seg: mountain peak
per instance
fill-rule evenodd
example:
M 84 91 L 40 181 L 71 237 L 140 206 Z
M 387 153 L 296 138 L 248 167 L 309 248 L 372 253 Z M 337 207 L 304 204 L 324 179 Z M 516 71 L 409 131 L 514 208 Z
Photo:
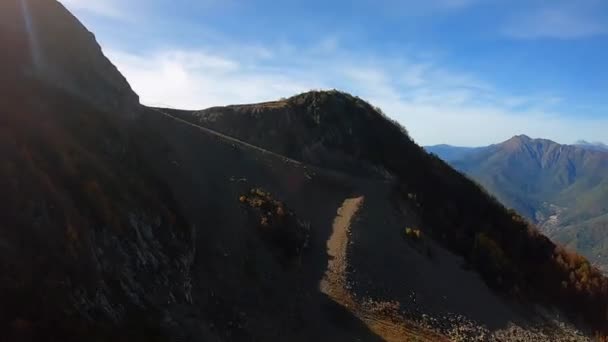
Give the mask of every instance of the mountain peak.
M 529 142 L 533 140 L 532 138 L 527 135 L 523 134 L 519 134 L 521 135 L 515 135 L 512 139 L 519 141 L 525 142 Z
M 526 135 L 522 134 L 521 135 L 517 135 L 506 141 L 501 144 L 529 144 L 531 143 L 547 145 L 560 145 L 560 144 L 552 140 L 541 138 L 532 138 Z
M 313 103 L 317 105 L 329 104 L 336 103 L 350 103 L 360 105 L 365 105 L 371 108 L 372 106 L 363 100 L 359 98 L 348 93 L 344 92 L 334 89 L 330 90 L 313 90 L 306 92 L 290 97 L 287 101 L 291 103 L 300 105 L 306 103 Z
M 503 142 L 504 143 L 498 144 L 509 150 L 516 150 L 527 144 L 532 143 L 533 139 L 526 135 L 520 134 L 522 135 L 518 135 L 514 136 L 508 140 Z

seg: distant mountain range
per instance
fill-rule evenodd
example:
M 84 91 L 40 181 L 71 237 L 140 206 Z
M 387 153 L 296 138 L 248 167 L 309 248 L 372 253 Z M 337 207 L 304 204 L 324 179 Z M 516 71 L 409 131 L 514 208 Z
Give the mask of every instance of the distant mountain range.
M 475 148 L 441 145 L 425 147 L 427 151 L 437 155 L 481 184 L 507 206 L 513 208 L 539 226 L 541 230 L 555 240 L 579 251 L 600 265 L 604 270 L 608 269 L 608 150 L 605 144 L 580 141 L 573 145 L 562 145 L 546 139 L 533 139 L 524 135 L 519 135 L 499 144 Z

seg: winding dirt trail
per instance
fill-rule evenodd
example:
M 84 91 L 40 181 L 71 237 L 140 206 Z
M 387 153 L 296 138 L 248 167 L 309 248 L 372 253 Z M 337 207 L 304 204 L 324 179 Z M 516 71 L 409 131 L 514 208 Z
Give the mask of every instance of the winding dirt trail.
M 375 333 L 387 342 L 419 341 L 448 341 L 444 337 L 417 327 L 413 324 L 400 319 L 380 317 L 376 314 L 363 309 L 353 298 L 347 287 L 347 269 L 348 263 L 347 250 L 351 225 L 357 213 L 364 203 L 364 196 L 346 199 L 338 210 L 334 220 L 332 234 L 327 242 L 327 250 L 329 257 L 328 266 L 324 277 L 320 283 L 320 289 L 336 302 L 345 307 L 361 320 Z
M 339 303 L 348 307 L 352 307 L 353 303 L 350 295 L 346 289 L 347 251 L 351 222 L 364 201 L 364 197 L 354 198 L 346 199 L 338 210 L 332 226 L 332 234 L 327 242 L 327 251 L 329 256 L 328 267 L 325 273 L 325 276 L 320 285 L 321 291 L 327 294 Z

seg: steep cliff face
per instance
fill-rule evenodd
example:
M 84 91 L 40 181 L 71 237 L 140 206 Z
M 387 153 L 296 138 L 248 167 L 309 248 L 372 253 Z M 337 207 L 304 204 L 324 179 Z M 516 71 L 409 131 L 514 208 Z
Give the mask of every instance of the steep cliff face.
M 131 134 L 127 132 L 139 105 L 127 82 L 102 54 L 92 35 L 56 1 L 9 1 L 0 3 L 0 31 L 3 53 L 0 58 L 3 75 L 0 84 L 0 146 L 3 155 L 0 176 L 3 192 L 0 213 L 0 304 L 0 320 L 9 340 L 81 339 L 93 332 L 98 336 L 108 338 L 114 335 L 112 324 L 126 325 L 140 333 L 156 326 L 160 318 L 159 303 L 191 301 L 191 280 L 190 271 L 194 250 L 192 238 L 195 227 L 186 222 L 160 182 L 149 173 L 138 154 Z M 151 310 L 150 322 L 137 318 L 140 310 Z
M 138 157 L 134 144 L 123 133 L 123 127 L 118 126 L 103 113 L 77 98 L 42 84 L 25 81 L 8 89 L 2 87 L 4 95 L 0 101 L 2 112 L 0 133 L 3 157 L 0 178 L 2 184 L 0 249 L 2 310 L 0 318 L 4 324 L 30 324 L 37 333 L 33 338 L 42 339 L 45 334 L 54 332 L 63 337 L 77 339 L 87 335 L 88 329 L 102 330 L 105 324 L 128 321 L 137 311 L 144 309 L 154 310 L 155 306 L 166 301 L 186 302 L 191 299 L 189 270 L 195 249 L 191 242 L 194 227 L 184 221 L 179 211 Z
M 0 4 L 1 43 L 5 54 L 3 58 L 10 59 L 12 63 L 4 63 L 2 67 L 7 69 L 7 73 L 25 77 L 35 78 L 53 87 L 61 89 L 89 103 L 100 111 L 114 112 L 119 110 L 123 115 L 134 116 L 138 102 L 138 97 L 125 79 L 116 68 L 103 54 L 93 34 L 89 31 L 57 1 L 39 0 L 7 0 Z

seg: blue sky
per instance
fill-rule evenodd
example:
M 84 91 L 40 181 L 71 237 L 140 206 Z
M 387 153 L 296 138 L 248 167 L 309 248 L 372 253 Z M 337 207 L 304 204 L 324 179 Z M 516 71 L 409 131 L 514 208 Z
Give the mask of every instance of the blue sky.
M 126 76 L 145 104 L 197 109 L 218 105 L 272 100 L 312 89 L 341 89 L 366 99 L 403 124 L 419 144 L 443 143 L 472 146 L 499 142 L 519 133 L 569 143 L 579 140 L 608 141 L 608 0 L 429 0 L 423 1 L 403 0 L 317 1 L 285 0 L 280 2 L 267 0 L 60 0 L 95 34 L 106 54 Z

